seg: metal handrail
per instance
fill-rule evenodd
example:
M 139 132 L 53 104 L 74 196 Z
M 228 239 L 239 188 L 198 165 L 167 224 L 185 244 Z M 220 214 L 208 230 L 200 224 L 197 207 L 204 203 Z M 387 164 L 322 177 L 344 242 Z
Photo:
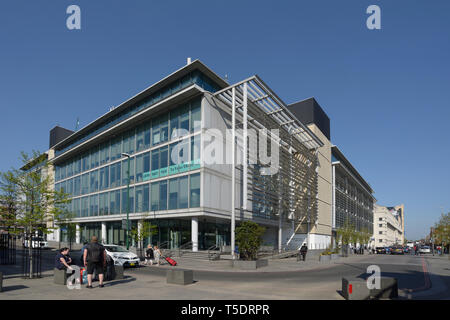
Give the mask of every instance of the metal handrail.
M 215 245 L 214 245 L 208 248 L 208 259 L 210 260 L 214 260 L 218 258 L 220 258 L 221 252 L 221 248 L 219 246 Z M 219 252 L 218 253 L 214 252 L 214 253 L 211 251 L 217 251 L 217 248 Z M 212 259 L 213 258 L 215 259 Z
M 190 249 L 188 248 L 190 247 L 192 249 L 193 242 L 191 241 L 186 243 L 185 243 L 181 245 L 180 246 L 178 249 L 178 256 L 181 257 L 182 255 L 182 250 Z

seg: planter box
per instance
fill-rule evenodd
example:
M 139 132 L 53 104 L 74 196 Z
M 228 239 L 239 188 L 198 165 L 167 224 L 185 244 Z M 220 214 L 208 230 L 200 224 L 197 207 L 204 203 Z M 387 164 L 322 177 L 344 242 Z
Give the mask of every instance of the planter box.
M 331 254 L 331 260 L 334 260 L 339 258 L 339 254 Z
M 331 256 L 329 255 L 320 255 L 319 257 L 319 261 L 322 262 L 327 262 L 331 260 Z
M 237 268 L 245 270 L 253 270 L 259 268 L 268 266 L 268 260 L 266 259 L 262 259 L 253 261 L 238 260 L 234 260 L 230 263 L 233 268 Z

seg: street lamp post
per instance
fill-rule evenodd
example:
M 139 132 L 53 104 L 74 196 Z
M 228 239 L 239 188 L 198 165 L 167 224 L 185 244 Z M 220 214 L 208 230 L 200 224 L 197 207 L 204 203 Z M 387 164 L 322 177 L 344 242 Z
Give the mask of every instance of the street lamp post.
M 127 181 L 127 219 L 126 217 L 127 222 L 126 239 L 126 245 L 128 251 L 129 249 L 129 231 L 130 227 L 129 222 L 129 195 L 130 177 L 130 155 L 126 153 L 122 153 L 122 156 L 124 156 L 128 158 Z

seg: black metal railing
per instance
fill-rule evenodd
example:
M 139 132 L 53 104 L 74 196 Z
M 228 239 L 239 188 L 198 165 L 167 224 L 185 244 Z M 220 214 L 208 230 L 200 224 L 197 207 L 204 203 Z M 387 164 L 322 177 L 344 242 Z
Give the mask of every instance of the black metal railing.
M 27 279 L 32 278 L 42 278 L 42 249 L 40 245 L 40 241 L 33 241 L 32 239 L 25 237 L 24 239 L 22 255 L 22 276 Z
M 9 234 L 0 234 L 0 265 L 12 265 L 16 264 L 16 241 L 17 237 L 13 235 Z

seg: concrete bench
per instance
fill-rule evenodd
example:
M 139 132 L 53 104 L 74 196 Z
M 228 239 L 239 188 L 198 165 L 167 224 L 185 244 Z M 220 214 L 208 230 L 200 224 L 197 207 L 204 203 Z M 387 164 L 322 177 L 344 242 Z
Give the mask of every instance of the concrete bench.
M 54 282 L 55 284 L 66 285 L 67 283 L 67 273 L 65 269 L 60 270 L 56 268 L 54 268 Z
M 375 299 L 398 298 L 398 283 L 396 278 L 381 277 L 380 282 L 380 289 L 369 289 L 367 286 L 367 281 L 363 279 L 359 278 L 351 278 L 353 279 L 342 278 L 342 294 L 346 300 L 358 300 Z
M 370 298 L 370 291 L 367 286 L 366 280 L 359 278 L 351 278 L 353 279 L 342 278 L 342 294 L 346 300 L 365 300 Z
M 173 269 L 175 270 L 168 270 L 167 273 L 167 283 L 174 284 L 185 285 L 193 283 L 193 271 L 191 270 Z

